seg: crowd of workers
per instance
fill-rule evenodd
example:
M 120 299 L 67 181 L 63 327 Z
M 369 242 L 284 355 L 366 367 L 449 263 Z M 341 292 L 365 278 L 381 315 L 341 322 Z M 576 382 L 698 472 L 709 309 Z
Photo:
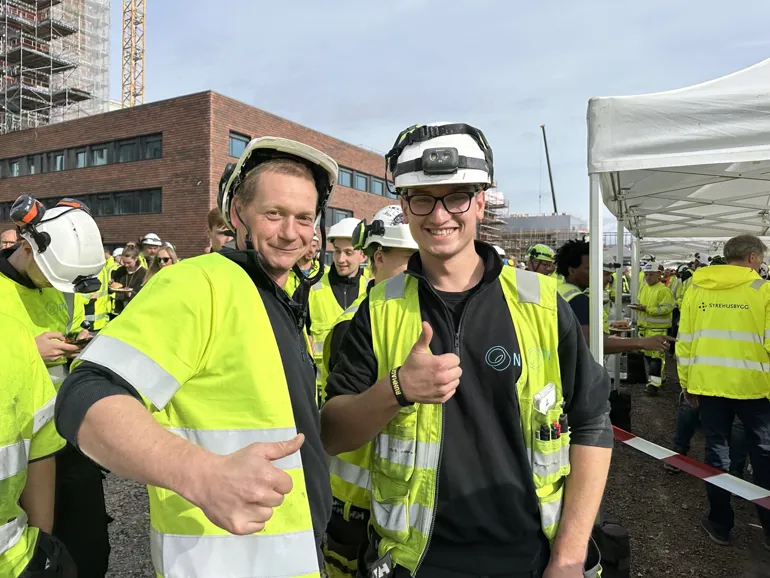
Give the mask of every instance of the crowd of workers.
M 494 181 L 493 153 L 482 132 L 470 125 L 441 123 L 411 127 L 400 133 L 386 159 L 400 202 L 381 209 L 370 223 L 350 218 L 325 226 L 326 207 L 339 170 L 333 158 L 303 143 L 270 136 L 252 140 L 236 164 L 227 165 L 220 182 L 217 208 L 208 213 L 209 253 L 179 261 L 173 246 L 152 233 L 108 253 L 86 206 L 69 198 L 48 209 L 31 196 L 21 195 L 10 211 L 17 228 L 0 237 L 0 312 L 9 342 L 0 362 L 2 408 L 11 408 L 0 427 L 0 576 L 104 577 L 110 551 L 102 482 L 104 469 L 148 485 L 152 563 L 160 577 L 362 576 L 375 578 L 488 576 L 562 578 L 600 575 L 600 554 L 592 535 L 608 473 L 613 439 L 610 418 L 610 377 L 589 353 L 588 242 L 574 239 L 558 249 L 532 246 L 525 270 L 510 266 L 501 250 L 476 240 L 486 190 Z M 649 361 L 649 393 L 661 388 L 675 310 L 680 312 L 677 350 L 684 405 L 699 407 L 710 463 L 727 471 L 733 414 L 742 422 L 756 483 L 770 489 L 768 458 L 770 320 L 765 319 L 770 289 L 757 274 L 766 249 L 756 238 L 740 237 L 725 246 L 726 265 L 707 267 L 670 288 L 654 263 L 647 263 L 637 300 L 639 338 L 610 337 L 605 313 L 605 352 L 642 351 Z M 709 491 L 710 511 L 702 523 L 713 540 L 727 544 L 732 524 L 729 494 Z M 333 247 L 333 266 L 326 267 L 317 250 Z M 618 269 L 607 263 L 605 284 Z

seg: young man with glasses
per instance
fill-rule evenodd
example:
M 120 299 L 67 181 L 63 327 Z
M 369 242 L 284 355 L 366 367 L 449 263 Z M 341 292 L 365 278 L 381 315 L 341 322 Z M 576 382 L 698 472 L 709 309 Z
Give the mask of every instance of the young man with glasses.
M 484 191 L 494 182 L 492 152 L 480 130 L 464 124 L 415 126 L 402 133 L 387 158 L 411 233 L 420 248 L 404 272 L 373 288 L 352 319 L 326 387 L 328 400 L 322 411 L 322 438 L 329 455 L 352 451 L 371 441 L 372 514 L 369 547 L 359 563 L 359 572 L 373 576 L 488 576 L 567 578 L 596 575 L 599 555 L 588 543 L 605 484 L 612 446 L 608 376 L 592 358 L 571 309 L 558 295 L 556 279 L 503 266 L 492 247 L 475 240 L 478 222 L 484 215 Z

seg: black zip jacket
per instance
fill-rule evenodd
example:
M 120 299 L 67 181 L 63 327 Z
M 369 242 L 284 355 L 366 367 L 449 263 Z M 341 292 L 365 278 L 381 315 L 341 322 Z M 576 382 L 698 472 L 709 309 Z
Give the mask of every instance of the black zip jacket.
M 430 347 L 434 354 L 459 353 L 463 375 L 455 395 L 444 406 L 444 441 L 439 471 L 438 502 L 433 533 L 423 565 L 479 575 L 511 575 L 513 570 L 538 569 L 547 542 L 541 532 L 537 500 L 522 435 L 515 383 L 520 376 L 519 345 L 498 278 L 504 265 L 491 247 L 479 242 L 475 245 L 486 266 L 480 285 L 462 294 L 441 294 L 434 290 L 423 276 L 419 253 L 412 257 L 406 273 L 418 278 L 422 319 L 430 323 L 435 333 Z M 612 448 L 613 437 L 609 417 L 609 378 L 602 367 L 594 362 L 569 304 L 558 298 L 559 341 L 558 351 L 565 402 L 574 444 Z M 372 347 L 371 323 L 367 298 L 348 327 L 326 386 L 327 397 L 365 392 L 377 379 L 377 363 Z M 491 348 L 505 348 L 509 362 L 504 367 L 486 360 Z
M 320 437 L 319 415 L 316 403 L 315 370 L 302 333 L 303 323 L 300 306 L 294 303 L 282 289 L 277 286 L 260 264 L 254 251 L 229 250 L 221 254 L 241 266 L 255 283 L 265 306 L 277 342 L 288 387 L 297 431 L 305 435 L 305 441 L 301 449 L 301 454 L 316 541 L 319 546 L 319 560 L 321 559 L 320 544 L 331 513 L 331 493 L 328 470 Z M 55 412 L 56 426 L 62 436 L 77 447 L 77 433 L 88 409 L 100 399 L 113 395 L 130 395 L 142 401 L 134 387 L 112 371 L 94 363 L 84 362 L 76 368 L 63 384 L 58 394 Z M 253 361 L 258 362 L 258 354 Z

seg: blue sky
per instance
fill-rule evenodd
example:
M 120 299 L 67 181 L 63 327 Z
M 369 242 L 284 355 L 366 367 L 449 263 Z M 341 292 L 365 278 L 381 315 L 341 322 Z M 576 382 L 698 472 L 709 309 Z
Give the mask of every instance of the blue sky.
M 768 0 L 643 0 L 552 0 L 538 3 L 515 0 L 380 0 L 293 0 L 280 3 L 244 0 L 147 0 L 145 102 L 211 89 L 344 140 L 382 152 L 387 151 L 400 130 L 412 124 L 439 121 L 463 121 L 483 129 L 493 147 L 499 188 L 507 194 L 512 212 L 551 211 L 551 202 L 539 124 L 546 123 L 559 211 L 588 217 L 585 114 L 589 97 L 645 93 L 687 86 L 738 70 L 770 56 L 770 38 L 767 34 L 770 6 Z M 117 100 L 120 94 L 121 2 L 112 1 L 111 96 Z

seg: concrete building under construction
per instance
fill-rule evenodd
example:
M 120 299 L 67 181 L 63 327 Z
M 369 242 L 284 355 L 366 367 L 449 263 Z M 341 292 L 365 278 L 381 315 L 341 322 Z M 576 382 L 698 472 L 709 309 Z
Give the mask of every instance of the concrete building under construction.
M 508 202 L 503 193 L 493 189 L 485 192 L 485 206 L 484 215 L 478 229 L 478 239 L 493 245 L 501 246 L 506 222 L 505 220 L 508 215 Z
M 109 0 L 0 0 L 0 63 L 3 78 L 0 82 L 0 134 L 36 127 L 106 111 L 109 94 L 109 43 L 110 11 Z
M 499 244 L 505 251 L 507 256 L 518 261 L 526 261 L 526 251 L 533 245 L 541 243 L 547 245 L 555 250 L 569 240 L 581 237 L 588 234 L 587 222 L 566 213 L 554 214 L 520 214 L 512 215 L 505 219 Z

